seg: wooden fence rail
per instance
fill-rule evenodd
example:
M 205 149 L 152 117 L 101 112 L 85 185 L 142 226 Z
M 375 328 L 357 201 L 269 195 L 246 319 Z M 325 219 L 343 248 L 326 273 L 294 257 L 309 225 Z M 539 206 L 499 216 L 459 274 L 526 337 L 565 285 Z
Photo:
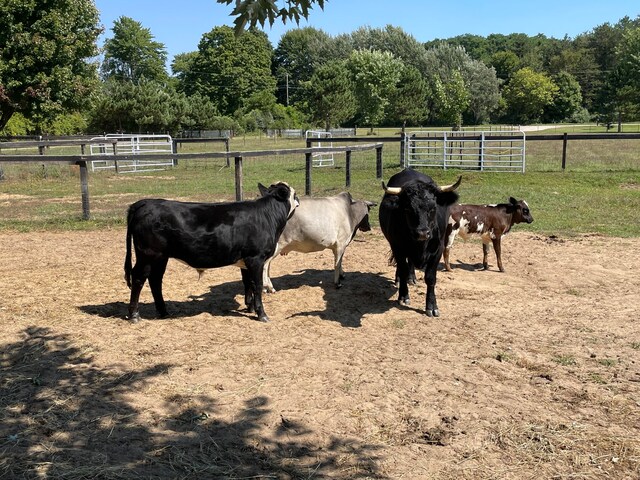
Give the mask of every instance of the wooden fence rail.
M 45 163 L 64 163 L 79 166 L 82 198 L 82 218 L 87 221 L 90 217 L 90 210 L 87 163 L 91 161 L 103 161 L 150 160 L 162 158 L 172 158 L 178 160 L 207 159 L 214 159 L 225 158 L 228 164 L 230 156 L 235 158 L 235 174 L 236 200 L 241 201 L 243 197 L 243 178 L 242 169 L 243 158 L 282 155 L 289 155 L 304 154 L 306 175 L 305 184 L 305 195 L 311 195 L 312 177 L 312 154 L 317 153 L 330 154 L 345 153 L 347 160 L 345 185 L 349 188 L 351 175 L 351 152 L 357 151 L 376 150 L 376 170 L 378 179 L 382 179 L 382 143 L 371 143 L 366 145 L 350 146 L 285 149 L 262 151 L 207 152 L 201 153 L 146 154 L 54 155 L 0 155 L 0 163 L 26 163 L 30 162 Z M 91 142 L 83 141 L 73 141 L 72 145 L 85 145 Z M 4 146 L 9 148 L 9 144 L 1 144 L 0 149 Z M 30 142 L 32 148 L 38 142 Z M 11 147 L 16 148 L 13 144 L 18 142 L 11 142 Z M 70 145 L 69 140 L 65 145 Z M 106 143 L 102 141 L 96 143 Z

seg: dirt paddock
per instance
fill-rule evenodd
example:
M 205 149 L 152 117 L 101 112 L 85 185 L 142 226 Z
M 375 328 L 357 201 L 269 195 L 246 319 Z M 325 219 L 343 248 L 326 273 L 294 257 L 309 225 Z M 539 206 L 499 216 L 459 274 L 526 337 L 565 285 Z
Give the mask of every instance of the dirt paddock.
M 441 318 L 424 317 L 425 288 L 422 279 L 411 288 L 412 306 L 398 306 L 392 268 L 387 263 L 388 247 L 379 230 L 358 235 L 345 254 L 346 282 L 341 290 L 332 287 L 332 253 L 292 254 L 274 260 L 271 271 L 276 294 L 265 295 L 265 308 L 272 321 L 264 325 L 244 311 L 240 273 L 233 267 L 207 271 L 200 281 L 196 271 L 171 260 L 163 283 L 171 319 L 156 320 L 149 287 L 143 289 L 140 324 L 133 325 L 124 320 L 129 292 L 123 280 L 124 230 L 94 232 L 0 234 L 0 478 L 121 479 L 206 478 L 555 479 L 638 479 L 640 468 L 640 239 L 611 239 L 593 235 L 567 239 L 516 232 L 503 242 L 505 273 L 498 273 L 492 251 L 489 271 L 477 271 L 483 255 L 479 242 L 456 242 L 451 254 L 453 273 L 439 271 L 437 291 Z

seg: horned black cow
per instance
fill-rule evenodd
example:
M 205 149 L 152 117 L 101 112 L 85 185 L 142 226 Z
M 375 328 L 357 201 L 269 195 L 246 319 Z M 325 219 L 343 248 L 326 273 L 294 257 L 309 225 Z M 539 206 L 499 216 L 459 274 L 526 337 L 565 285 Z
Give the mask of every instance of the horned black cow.
M 499 270 L 504 273 L 501 255 L 501 238 L 509 232 L 514 224 L 526 222 L 532 223 L 533 219 L 527 202 L 510 197 L 509 202 L 495 205 L 475 205 L 463 204 L 455 205 L 450 208 L 450 217 L 447 229 L 447 238 L 443 258 L 446 271 L 451 271 L 449 259 L 450 251 L 457 233 L 465 240 L 472 234 L 477 234 L 481 236 L 483 244 L 483 269 L 488 270 L 488 258 L 489 244 L 493 243 Z
M 262 277 L 265 261 L 273 256 L 279 237 L 298 203 L 295 190 L 281 181 L 267 188 L 259 184 L 262 197 L 255 200 L 226 203 L 198 203 L 153 199 L 140 200 L 129 207 L 126 240 L 125 279 L 131 290 L 129 309 L 129 319 L 135 323 L 140 319 L 138 308 L 140 291 L 148 278 L 157 312 L 160 317 L 168 316 L 162 293 L 162 280 L 169 258 L 178 259 L 199 270 L 234 265 L 241 266 L 245 295 L 245 303 L 250 312 L 256 311 L 259 321 L 268 321 L 262 302 Z M 132 239 L 137 261 L 133 268 L 131 259 L 131 247 Z
M 461 178 L 454 184 L 441 188 L 428 176 L 411 169 L 406 169 L 390 177 L 379 210 L 380 226 L 391 247 L 391 260 L 396 262 L 396 280 L 399 284 L 399 304 L 409 304 L 408 281 L 414 267 L 424 270 L 427 288 L 426 297 L 426 315 L 439 317 L 435 291 L 437 266 L 443 252 L 446 228 L 449 215 L 449 206 L 457 201 L 458 195 L 454 191 L 460 183 Z

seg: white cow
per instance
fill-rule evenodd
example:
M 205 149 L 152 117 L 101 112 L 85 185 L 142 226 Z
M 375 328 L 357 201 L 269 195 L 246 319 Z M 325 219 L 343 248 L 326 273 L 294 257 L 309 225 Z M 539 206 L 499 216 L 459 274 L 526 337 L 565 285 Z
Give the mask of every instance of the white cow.
M 334 256 L 334 282 L 337 288 L 342 287 L 341 280 L 345 277 L 342 268 L 342 259 L 346 248 L 355 236 L 357 230 L 367 231 L 371 229 L 368 216 L 369 209 L 377 203 L 353 199 L 348 192 L 343 192 L 335 196 L 329 197 L 302 197 L 294 215 L 289 219 L 284 230 L 279 239 L 274 255 L 265 262 L 263 273 L 263 283 L 265 291 L 272 293 L 276 292 L 270 279 L 270 263 L 279 254 L 284 255 L 292 251 L 306 253 L 332 249 Z

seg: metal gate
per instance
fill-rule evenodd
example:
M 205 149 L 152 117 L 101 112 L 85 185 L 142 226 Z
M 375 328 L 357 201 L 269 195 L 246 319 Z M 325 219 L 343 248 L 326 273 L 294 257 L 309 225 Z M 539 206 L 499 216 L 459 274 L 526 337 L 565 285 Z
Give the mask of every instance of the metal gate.
M 155 171 L 174 166 L 174 160 L 166 157 L 166 153 L 173 153 L 173 142 L 170 135 L 138 134 L 108 134 L 102 137 L 95 137 L 90 140 L 110 140 L 117 139 L 116 151 L 111 150 L 111 143 L 95 143 L 90 145 L 90 155 L 114 155 L 115 160 L 99 160 L 91 161 L 92 171 L 101 170 L 115 170 L 119 173 L 131 173 L 141 171 Z M 156 160 L 117 160 L 117 155 L 144 154 L 152 153 L 165 154 L 165 156 Z
M 525 172 L 525 133 L 521 131 L 483 131 L 479 132 L 447 131 L 418 131 L 405 133 L 405 167 L 418 166 L 470 170 L 512 172 Z
M 312 166 L 317 167 L 334 166 L 334 157 L 333 153 L 312 153 Z M 317 131 L 307 130 L 305 133 L 305 138 L 307 141 L 314 138 L 332 138 L 332 133 L 325 131 Z M 329 143 L 324 145 L 323 146 L 321 142 L 317 142 L 317 147 L 325 146 L 326 147 L 332 147 L 334 143 L 330 142 Z

